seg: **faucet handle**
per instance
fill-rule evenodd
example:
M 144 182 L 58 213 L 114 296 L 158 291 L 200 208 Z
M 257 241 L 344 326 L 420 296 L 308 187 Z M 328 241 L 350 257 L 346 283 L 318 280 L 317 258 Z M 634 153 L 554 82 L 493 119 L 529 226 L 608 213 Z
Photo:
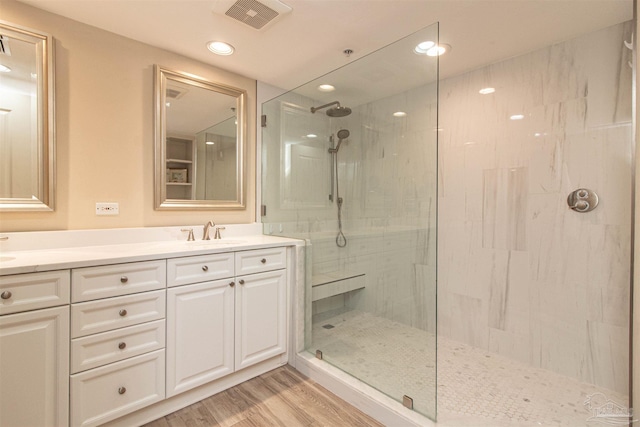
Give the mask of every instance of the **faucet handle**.
M 193 228 L 184 228 L 186 229 L 181 229 L 181 231 L 190 233 L 188 235 L 187 241 L 195 241 L 194 235 Z
M 220 231 L 226 229 L 226 227 L 216 227 L 215 232 L 214 239 L 221 239 L 221 235 Z

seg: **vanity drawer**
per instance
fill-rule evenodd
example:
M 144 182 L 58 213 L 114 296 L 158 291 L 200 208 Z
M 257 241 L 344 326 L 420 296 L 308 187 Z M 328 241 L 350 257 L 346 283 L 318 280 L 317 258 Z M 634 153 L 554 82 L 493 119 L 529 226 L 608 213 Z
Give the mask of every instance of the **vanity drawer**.
M 167 287 L 176 286 L 234 277 L 234 253 L 217 254 L 177 258 L 167 260 Z
M 72 302 L 78 302 L 123 295 L 165 288 L 166 284 L 166 264 L 164 260 L 132 263 L 72 269 Z
M 76 373 L 160 349 L 165 347 L 165 320 L 158 320 L 138 325 L 124 328 L 72 340 L 71 347 L 71 374 Z
M 271 248 L 238 252 L 235 254 L 236 260 L 236 276 L 257 273 L 286 268 L 286 248 L 280 247 L 276 248 Z
M 18 275 L 0 276 L 0 315 L 8 314 L 31 310 L 51 307 L 69 304 L 70 296 L 70 274 L 69 270 L 63 270 L 59 271 L 22 274 Z
M 74 338 L 134 325 L 164 318 L 165 314 L 166 290 L 160 290 L 137 294 L 75 304 L 71 305 L 71 336 Z
M 164 399 L 165 365 L 165 354 L 163 349 L 154 352 L 135 357 L 71 376 L 70 386 L 71 390 L 71 426 L 96 426 L 117 418 L 141 408 Z

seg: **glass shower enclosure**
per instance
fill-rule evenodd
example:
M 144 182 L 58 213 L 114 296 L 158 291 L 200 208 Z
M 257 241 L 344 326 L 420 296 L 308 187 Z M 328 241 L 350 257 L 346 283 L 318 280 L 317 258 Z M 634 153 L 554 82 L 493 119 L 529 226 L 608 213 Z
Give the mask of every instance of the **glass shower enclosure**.
M 267 119 L 262 131 L 263 192 L 262 190 L 264 233 L 306 240 L 305 327 L 305 350 L 434 420 L 436 412 L 436 250 L 438 103 L 438 58 L 429 49 L 438 44 L 438 26 L 435 24 L 263 104 L 262 113 Z
M 438 41 L 438 26 L 431 26 L 263 104 L 266 126 L 262 130 L 264 233 L 305 239 L 305 350 L 423 415 L 439 422 L 448 426 L 490 425 L 499 426 L 628 424 L 633 416 L 629 398 L 632 191 L 634 152 L 631 100 L 634 28 L 633 21 L 604 23 L 581 35 L 454 75 L 439 73 L 437 58 L 421 54 Z

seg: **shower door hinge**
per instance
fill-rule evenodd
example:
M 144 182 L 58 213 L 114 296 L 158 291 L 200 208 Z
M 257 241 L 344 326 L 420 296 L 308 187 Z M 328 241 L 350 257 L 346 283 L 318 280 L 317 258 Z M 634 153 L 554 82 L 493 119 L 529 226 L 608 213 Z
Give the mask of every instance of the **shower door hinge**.
M 316 350 L 315 356 L 317 357 L 315 358 L 322 360 L 323 358 L 323 354 L 321 350 Z
M 261 127 L 267 127 L 267 117 L 266 115 L 262 115 L 261 118 Z
M 261 205 L 261 216 L 266 216 L 267 214 L 267 209 L 266 205 Z
M 409 409 L 413 409 L 413 399 L 410 397 L 406 395 L 404 395 L 403 398 L 403 405 Z

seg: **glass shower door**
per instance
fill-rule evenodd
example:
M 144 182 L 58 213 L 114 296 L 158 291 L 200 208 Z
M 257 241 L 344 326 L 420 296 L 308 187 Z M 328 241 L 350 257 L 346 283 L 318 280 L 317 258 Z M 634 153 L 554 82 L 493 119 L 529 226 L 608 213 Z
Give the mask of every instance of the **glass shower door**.
M 265 233 L 306 239 L 307 279 L 305 286 L 306 350 L 398 401 L 431 418 L 436 415 L 436 263 L 438 59 L 425 54 L 428 47 L 438 44 L 438 28 L 435 24 L 264 104 L 262 113 L 267 116 L 267 127 L 263 129 L 263 200 L 267 215 L 263 216 Z M 326 84 L 334 86 L 334 91 L 326 92 Z

